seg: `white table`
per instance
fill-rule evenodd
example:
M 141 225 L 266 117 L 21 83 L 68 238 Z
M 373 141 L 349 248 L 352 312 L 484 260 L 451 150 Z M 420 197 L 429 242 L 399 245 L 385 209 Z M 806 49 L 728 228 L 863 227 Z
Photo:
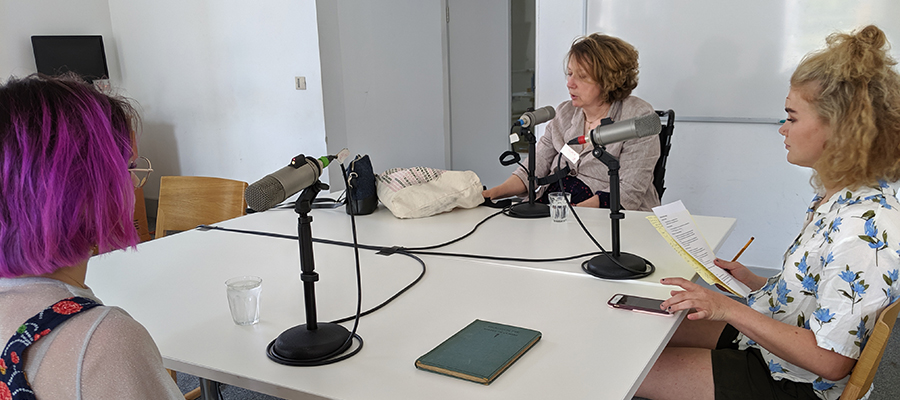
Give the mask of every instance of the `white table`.
M 538 259 L 562 257 L 598 251 L 571 214 L 565 223 L 554 223 L 549 218 L 537 219 L 520 219 L 499 215 L 482 224 L 470 238 L 433 251 Z M 383 205 L 375 213 L 357 218 L 357 226 L 360 243 L 371 245 L 417 247 L 447 242 L 469 232 L 477 223 L 499 210 L 485 207 L 450 212 L 426 218 L 398 220 Z M 650 212 L 624 211 L 626 217 L 621 223 L 621 250 L 640 256 L 652 262 L 657 268 L 657 273 L 639 280 L 646 283 L 656 283 L 662 277 L 678 276 L 690 279 L 696 275 L 646 219 Z M 260 230 L 296 236 L 296 215 L 292 209 L 275 209 L 250 218 L 240 218 L 223 225 L 237 229 Z M 350 241 L 350 220 L 342 208 L 331 210 L 314 210 L 312 228 L 314 237 L 342 241 Z M 609 210 L 577 208 L 578 214 L 585 226 L 607 251 L 611 251 Z M 715 252 L 734 229 L 735 218 L 695 216 L 693 217 Z M 502 265 L 545 269 L 582 275 L 581 264 L 586 258 L 571 261 L 546 263 L 532 263 L 505 261 L 480 261 Z
M 359 355 L 335 364 L 314 368 L 288 367 L 272 362 L 265 355 L 265 346 L 287 328 L 305 323 L 296 241 L 216 231 L 192 231 L 140 244 L 137 251 L 116 252 L 90 260 L 87 283 L 106 304 L 121 306 L 146 327 L 159 347 L 167 368 L 285 398 L 397 399 L 566 398 L 630 398 L 683 317 L 662 317 L 611 309 L 604 303 L 617 292 L 665 299 L 670 289 L 656 283 L 663 276 L 695 277 L 689 266 L 672 250 L 643 217 L 646 213 L 628 213 L 622 224 L 622 250 L 640 255 L 656 263 L 659 272 L 639 282 L 606 281 L 583 274 L 580 260 L 550 263 L 487 262 L 426 255 L 427 273 L 421 282 L 394 302 L 360 321 L 359 331 L 366 343 Z M 415 369 L 413 361 L 476 318 L 540 330 L 543 339 L 489 387 Z M 594 251 L 574 221 L 556 225 L 548 219 L 522 220 L 499 215 L 482 226 L 472 237 L 441 250 L 521 257 L 552 257 Z M 420 246 L 444 242 L 466 233 L 493 209 L 459 210 L 425 219 L 398 220 L 382 207 L 375 214 L 356 218 L 361 244 Z M 357 301 L 352 249 L 315 244 L 316 270 L 322 278 L 316 285 L 319 322 L 352 315 Z M 363 309 L 375 306 L 414 279 L 421 269 L 417 262 L 401 255 L 383 256 L 362 250 Z M 224 280 L 247 273 L 263 277 L 260 324 L 243 327 L 232 324 L 225 296 Z M 235 219 L 218 225 L 296 235 L 296 217 L 292 210 L 274 210 Z M 313 211 L 313 235 L 318 238 L 350 240 L 349 218 L 342 209 Z M 714 249 L 722 243 L 734 225 L 733 218 L 699 217 L 695 218 Z M 580 215 L 603 245 L 609 245 L 608 210 L 579 210 Z

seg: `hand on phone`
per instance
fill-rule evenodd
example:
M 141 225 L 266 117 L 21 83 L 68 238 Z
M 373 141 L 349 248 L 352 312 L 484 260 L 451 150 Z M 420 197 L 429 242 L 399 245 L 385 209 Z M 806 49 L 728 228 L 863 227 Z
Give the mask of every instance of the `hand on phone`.
M 659 315 L 672 316 L 672 314 L 665 310 L 660 308 L 663 300 L 654 299 L 622 294 L 616 294 L 607 302 L 610 307 Z

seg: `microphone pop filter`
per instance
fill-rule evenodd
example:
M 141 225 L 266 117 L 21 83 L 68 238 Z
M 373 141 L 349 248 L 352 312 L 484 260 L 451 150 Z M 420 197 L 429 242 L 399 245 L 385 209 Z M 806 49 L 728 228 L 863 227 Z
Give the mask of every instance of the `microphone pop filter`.
M 245 190 L 244 196 L 248 206 L 255 211 L 259 212 L 267 210 L 281 202 L 286 198 L 284 188 L 281 182 L 271 175 L 267 175 L 254 183 L 248 186 Z
M 661 121 L 659 117 L 655 112 L 641 117 L 639 117 L 634 120 L 635 128 L 638 137 L 642 137 L 654 135 L 658 135 L 661 131 L 662 127 Z

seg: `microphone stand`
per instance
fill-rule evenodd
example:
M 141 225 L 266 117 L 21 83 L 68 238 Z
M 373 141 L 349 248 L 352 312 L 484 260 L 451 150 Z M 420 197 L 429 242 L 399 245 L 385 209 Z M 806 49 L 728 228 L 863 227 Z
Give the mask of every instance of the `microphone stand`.
M 295 204 L 295 211 L 298 215 L 298 229 L 301 273 L 300 278 L 303 283 L 306 320 L 306 324 L 295 326 L 281 333 L 269 346 L 267 354 L 270 359 L 281 364 L 294 365 L 327 359 L 346 350 L 351 345 L 350 332 L 339 324 L 317 322 L 314 284 L 320 278 L 314 270 L 313 243 L 311 229 L 312 217 L 308 215 L 313 200 L 322 189 L 328 189 L 327 185 L 318 180 L 302 191 Z
M 582 264 L 582 269 L 586 272 L 599 278 L 620 280 L 641 278 L 650 275 L 655 269 L 652 263 L 641 257 L 628 253 L 621 253 L 620 248 L 620 220 L 626 217 L 621 211 L 620 196 L 619 161 L 605 150 L 605 146 L 595 146 L 592 155 L 607 166 L 610 179 L 610 208 L 612 252 L 595 256 Z
M 519 218 L 541 218 L 550 216 L 549 206 L 545 204 L 535 203 L 535 149 L 536 139 L 530 127 L 521 127 L 522 134 L 528 142 L 529 159 L 528 162 L 528 179 L 529 183 L 528 192 L 528 203 L 521 202 L 512 206 L 508 213 L 509 216 Z

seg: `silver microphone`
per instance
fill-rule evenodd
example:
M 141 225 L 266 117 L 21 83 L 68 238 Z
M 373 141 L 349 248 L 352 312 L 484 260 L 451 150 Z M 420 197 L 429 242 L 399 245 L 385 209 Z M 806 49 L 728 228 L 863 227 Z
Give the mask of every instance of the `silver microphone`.
M 519 125 L 525 128 L 531 127 L 552 120 L 555 116 L 555 109 L 551 106 L 546 106 L 535 110 L 524 113 L 516 123 L 516 125 Z
M 642 116 L 609 124 L 598 126 L 591 130 L 590 135 L 580 136 L 568 142 L 569 145 L 582 144 L 589 142 L 596 146 L 604 146 L 609 144 L 642 137 L 657 135 L 661 132 L 662 126 L 660 117 L 655 113 Z
M 331 157 L 325 156 L 316 159 L 299 155 L 291 160 L 290 164 L 268 175 L 248 186 L 244 194 L 248 207 L 258 212 L 264 211 L 284 201 L 284 200 L 316 182 L 324 169 L 331 162 Z

